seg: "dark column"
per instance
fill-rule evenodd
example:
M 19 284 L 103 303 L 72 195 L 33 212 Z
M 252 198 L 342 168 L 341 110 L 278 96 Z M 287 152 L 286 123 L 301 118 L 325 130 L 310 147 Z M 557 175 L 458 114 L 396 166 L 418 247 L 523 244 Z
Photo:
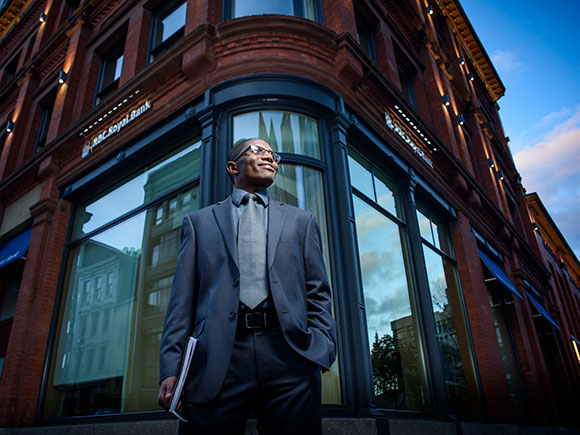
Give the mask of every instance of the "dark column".
M 341 366 L 342 396 L 348 406 L 354 411 L 355 415 L 371 415 L 377 413 L 374 400 L 372 367 L 367 343 L 365 306 L 361 280 L 359 259 L 355 236 L 356 227 L 348 168 L 347 128 L 352 124 L 350 120 L 339 114 L 332 118 L 329 163 L 327 183 L 332 212 L 328 215 L 331 235 L 330 239 L 336 242 L 331 246 L 334 269 L 332 274 L 335 279 L 333 293 L 335 308 L 335 315 L 339 330 L 339 346 L 338 353 Z
M 428 386 L 431 392 L 431 399 L 434 411 L 440 418 L 449 418 L 449 407 L 446 386 L 435 328 L 435 320 L 433 312 L 427 272 L 423 252 L 422 241 L 416 212 L 415 189 L 417 183 L 414 170 L 410 167 L 408 180 L 402 191 L 402 202 L 407 225 L 407 233 L 412 281 L 413 293 L 412 298 L 414 299 L 418 315 L 420 336 L 423 340 L 423 348 L 425 356 L 425 366 Z

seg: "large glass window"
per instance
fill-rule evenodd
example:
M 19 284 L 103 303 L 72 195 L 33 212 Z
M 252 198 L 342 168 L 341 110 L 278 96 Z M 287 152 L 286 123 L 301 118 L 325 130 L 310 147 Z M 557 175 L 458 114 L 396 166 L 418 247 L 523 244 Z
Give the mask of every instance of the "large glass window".
M 310 117 L 297 113 L 285 111 L 258 111 L 238 115 L 233 118 L 233 144 L 241 139 L 258 137 L 268 142 L 274 151 L 295 154 L 300 154 L 319 159 L 321 154 L 317 121 Z M 324 196 L 323 176 L 321 171 L 305 166 L 285 162 L 283 158 L 279 165 L 279 170 L 274 183 L 269 189 L 269 193 L 272 198 L 311 212 L 316 216 L 320 225 L 323 249 L 327 270 L 330 270 L 328 237 Z M 341 395 L 338 364 L 338 360 L 322 377 L 323 385 L 323 403 L 341 403 Z
M 184 36 L 184 31 L 186 19 L 187 2 L 182 0 L 170 2 L 167 6 L 160 9 L 155 15 L 153 20 L 151 38 L 151 46 L 149 62 L 151 62 L 158 56 L 169 48 L 173 44 Z
M 230 19 L 253 15 L 272 14 L 277 14 L 295 16 L 301 17 L 320 22 L 319 4 L 319 0 L 224 0 L 225 12 L 226 19 Z
M 187 144 L 154 164 L 141 170 L 110 190 L 76 208 L 74 225 L 56 343 L 43 415 L 49 418 L 140 411 L 157 410 L 158 370 L 158 351 L 178 250 L 181 223 L 184 215 L 198 208 L 198 185 L 200 166 L 200 142 L 196 140 Z
M 476 416 L 480 415 L 479 395 L 471 358 L 470 343 L 465 328 L 465 320 L 462 315 L 463 311 L 455 260 L 447 229 L 425 210 L 417 210 L 419 228 L 423 243 L 423 251 L 428 280 L 437 338 L 449 403 L 450 412 L 456 415 L 469 416 Z
M 431 409 L 430 396 L 427 385 L 416 307 L 412 297 L 408 255 L 405 248 L 405 226 L 398 206 L 395 185 L 365 158 L 351 149 L 349 153 L 349 165 L 356 222 L 357 239 L 364 297 L 370 355 L 372 365 L 375 399 L 378 407 L 388 409 L 427 411 Z

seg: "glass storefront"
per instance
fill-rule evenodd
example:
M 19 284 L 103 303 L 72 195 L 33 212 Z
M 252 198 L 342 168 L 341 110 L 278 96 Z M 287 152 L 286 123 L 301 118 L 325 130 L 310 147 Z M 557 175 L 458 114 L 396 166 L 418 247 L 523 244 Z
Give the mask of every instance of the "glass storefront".
M 338 324 L 339 333 L 364 342 L 367 358 L 352 362 L 353 343 L 342 343 L 338 350 L 339 359 L 323 376 L 323 404 L 353 407 L 349 381 L 344 383 L 340 373 L 361 379 L 364 364 L 372 369 L 372 384 L 365 382 L 369 406 L 385 410 L 413 411 L 431 415 L 442 411 L 461 416 L 481 416 L 477 380 L 448 223 L 441 221 L 427 208 L 410 204 L 404 184 L 360 152 L 349 146 L 347 165 L 351 188 L 344 191 L 328 178 L 329 151 L 324 140 L 328 119 L 290 110 L 265 108 L 232 111 L 222 118 L 216 129 L 228 139 L 216 145 L 223 148 L 242 139 L 257 137 L 267 141 L 273 150 L 282 154 L 278 175 L 269 190 L 271 198 L 314 213 L 320 225 L 323 253 L 333 291 L 339 322 L 354 325 L 354 308 L 336 305 L 338 301 L 346 301 L 360 288 L 346 288 L 336 267 L 345 267 L 360 278 L 366 324 L 344 333 L 345 324 Z M 203 163 L 199 137 L 134 173 L 112 187 L 88 198 L 87 193 L 75 204 L 59 316 L 43 408 L 44 418 L 97 415 L 160 410 L 158 404 L 158 352 L 180 241 L 180 226 L 184 215 L 201 207 L 201 167 L 205 178 L 220 174 L 224 167 L 211 156 L 211 169 Z M 340 227 L 347 224 L 345 216 L 332 216 L 332 198 L 347 198 L 352 195 L 354 239 L 351 246 L 357 249 L 360 271 L 349 258 L 341 258 L 337 250 L 349 240 L 333 240 L 333 222 Z M 232 186 L 224 175 L 206 199 L 214 202 L 214 195 L 227 195 Z M 434 398 L 447 397 L 443 405 Z M 429 362 L 440 361 L 435 368 Z
M 405 228 L 397 201 L 396 186 L 365 158 L 350 148 L 349 153 L 349 166 L 356 222 L 357 240 L 365 305 L 370 355 L 376 404 L 379 408 L 401 410 L 429 411 L 431 407 L 420 341 L 420 335 L 416 309 L 411 293 L 411 280 L 405 244 Z
M 477 384 L 473 373 L 469 339 L 465 327 L 466 323 L 463 314 L 456 264 L 447 228 L 422 208 L 416 212 L 423 244 L 423 253 L 428 279 L 432 309 L 435 322 L 435 327 L 450 410 L 454 415 L 469 416 L 478 416 L 481 410 L 478 400 Z
M 365 307 L 370 356 L 376 405 L 382 409 L 433 412 L 436 407 L 431 401 L 433 385 L 427 380 L 426 365 L 433 358 L 441 358 L 441 372 L 432 369 L 432 375 L 444 378 L 449 412 L 456 415 L 479 416 L 481 412 L 477 383 L 472 358 L 454 257 L 447 228 L 425 209 L 416 210 L 425 268 L 419 267 L 420 261 L 411 266 L 408 232 L 414 229 L 408 227 L 405 215 L 401 210 L 398 186 L 364 156 L 350 147 L 348 161 L 356 226 L 357 240 Z M 439 351 L 428 351 L 420 324 L 434 329 Z M 426 273 L 428 289 L 413 289 L 414 276 Z M 421 300 L 429 298 L 433 317 L 420 313 Z
M 311 117 L 288 111 L 256 111 L 233 116 L 233 133 L 232 144 L 242 139 L 259 138 L 268 142 L 274 151 L 308 156 L 320 160 L 321 150 L 317 121 Z M 324 198 L 323 175 L 321 171 L 302 165 L 287 163 L 282 158 L 274 184 L 269 189 L 270 196 L 274 199 L 311 212 L 316 216 L 320 226 L 322 241 L 323 253 L 330 279 L 329 245 L 326 212 Z M 323 389 L 323 403 L 332 404 L 341 404 L 341 395 L 338 360 L 330 369 L 322 375 Z
M 123 412 L 157 410 L 158 372 L 158 355 L 160 340 L 176 262 L 183 216 L 199 207 L 200 142 L 196 140 L 185 145 L 175 152 L 125 180 L 110 190 L 76 208 L 64 293 L 53 363 L 43 415 L 50 418 L 85 415 L 98 415 Z

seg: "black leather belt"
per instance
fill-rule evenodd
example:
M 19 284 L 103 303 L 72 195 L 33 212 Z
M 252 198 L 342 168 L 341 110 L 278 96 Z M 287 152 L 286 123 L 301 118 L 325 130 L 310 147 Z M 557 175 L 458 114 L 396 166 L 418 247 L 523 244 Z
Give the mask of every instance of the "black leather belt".
M 240 310 L 238 314 L 238 330 L 258 330 L 267 329 L 280 326 L 280 324 L 275 310 L 266 310 L 250 311 Z

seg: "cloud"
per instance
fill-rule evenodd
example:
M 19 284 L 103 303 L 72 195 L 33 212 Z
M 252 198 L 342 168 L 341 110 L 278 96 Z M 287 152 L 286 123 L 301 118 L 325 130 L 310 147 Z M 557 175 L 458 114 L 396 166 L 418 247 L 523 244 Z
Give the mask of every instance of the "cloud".
M 497 69 L 501 75 L 508 75 L 514 73 L 518 73 L 526 69 L 526 64 L 520 60 L 518 56 L 515 52 L 507 50 L 498 50 L 491 53 L 491 58 L 494 65 Z
M 562 109 L 543 118 L 540 123 L 548 124 L 559 118 L 561 122 L 556 124 L 536 142 L 524 147 L 513 156 L 527 191 L 532 192 L 537 192 L 561 231 L 578 256 L 580 248 L 580 232 L 577 223 L 580 212 L 580 105 L 574 110 Z M 569 117 L 563 118 L 567 112 Z
M 519 170 L 527 176 L 527 184 L 540 182 L 544 185 L 546 180 L 560 180 L 577 174 L 580 170 L 580 105 L 571 117 L 556 125 L 537 142 L 529 146 L 525 146 L 514 155 Z M 544 121 L 556 117 L 555 113 L 543 118 Z M 551 178 L 545 178 L 548 174 Z

